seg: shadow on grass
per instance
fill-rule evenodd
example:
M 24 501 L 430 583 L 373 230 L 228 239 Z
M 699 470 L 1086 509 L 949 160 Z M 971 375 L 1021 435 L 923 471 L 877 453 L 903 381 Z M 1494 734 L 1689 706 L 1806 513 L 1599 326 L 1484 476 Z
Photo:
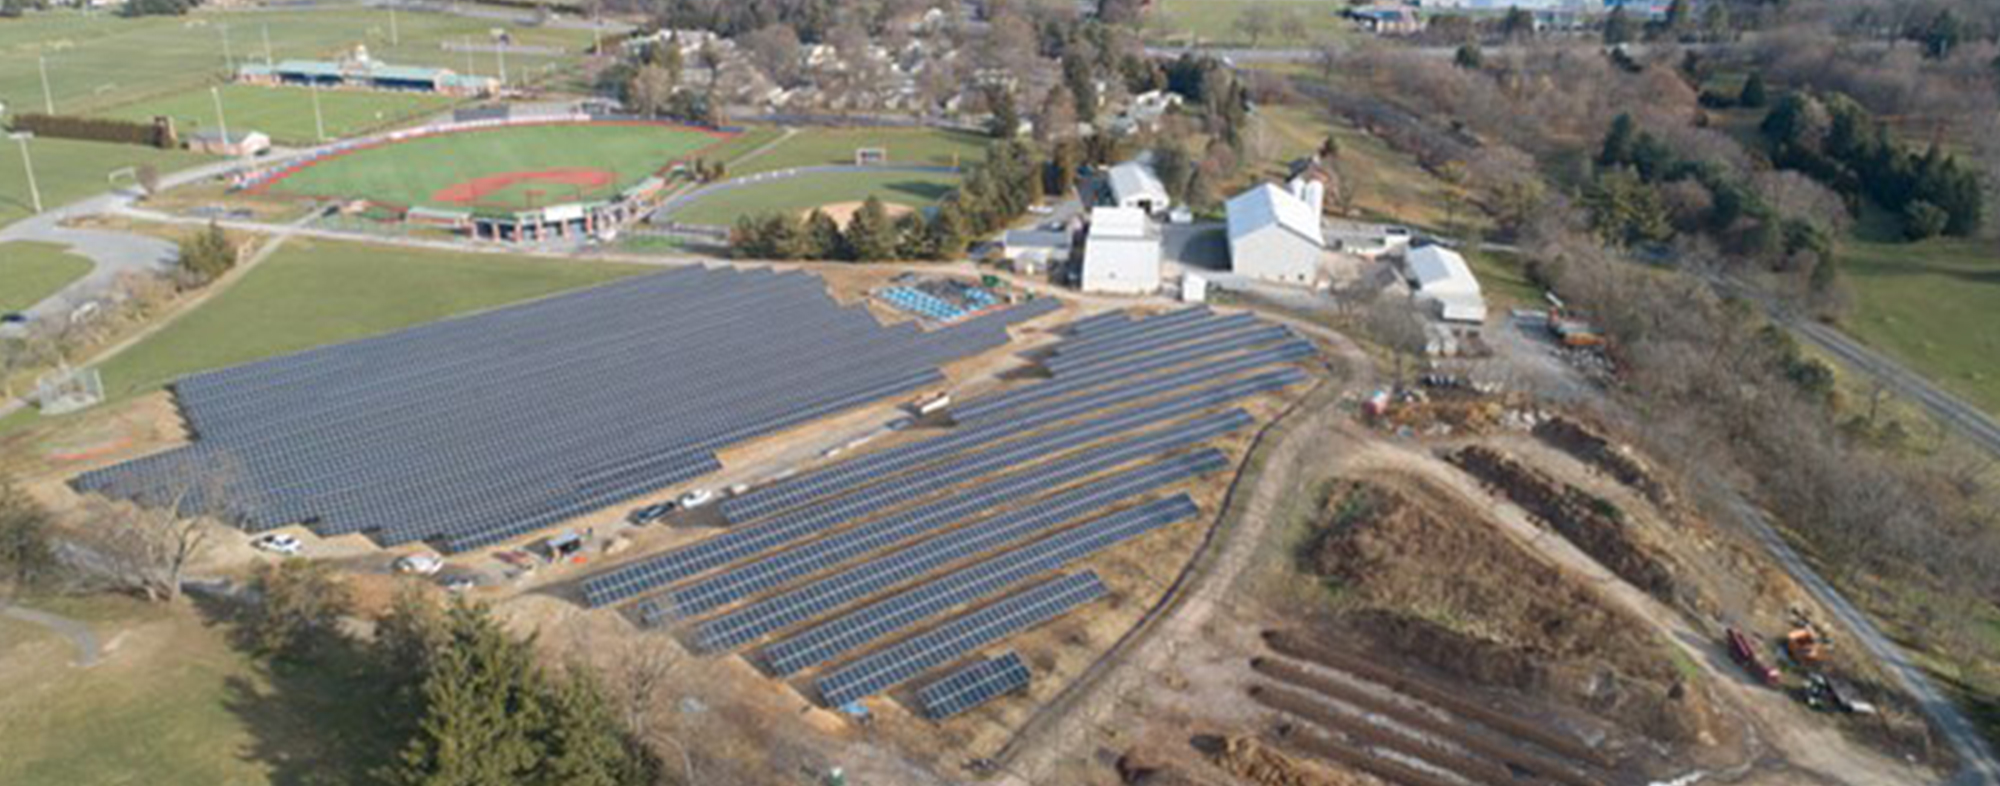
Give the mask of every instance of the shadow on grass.
M 193 596 L 207 624 L 226 629 L 231 647 L 253 661 L 254 677 L 232 676 L 225 680 L 222 702 L 240 721 L 252 740 L 238 754 L 242 760 L 265 766 L 274 786 L 310 786 L 381 783 L 372 771 L 392 762 L 400 745 L 399 724 L 389 711 L 395 704 L 390 688 L 362 643 L 346 636 L 327 636 L 306 658 L 258 658 L 244 635 L 238 608 L 233 602 L 212 596 Z
M 888 183 L 883 186 L 886 191 L 909 196 L 927 202 L 934 202 L 942 198 L 956 187 L 951 184 L 917 180 Z

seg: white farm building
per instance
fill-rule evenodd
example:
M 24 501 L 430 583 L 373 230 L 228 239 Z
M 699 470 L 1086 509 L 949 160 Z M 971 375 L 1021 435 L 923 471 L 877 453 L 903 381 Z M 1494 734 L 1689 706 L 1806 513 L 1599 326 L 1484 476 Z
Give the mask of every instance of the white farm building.
M 1139 208 L 1099 207 L 1092 210 L 1084 248 L 1081 287 L 1084 291 L 1125 294 L 1149 294 L 1158 290 L 1161 282 L 1162 239 L 1145 212 Z
M 1226 202 L 1228 240 L 1233 271 L 1240 275 L 1266 281 L 1310 285 L 1318 278 L 1324 243 L 1318 211 L 1307 201 L 1275 185 L 1267 183 L 1254 187 Z
M 1139 209 L 1148 214 L 1159 214 L 1171 208 L 1171 201 L 1165 187 L 1148 164 L 1135 160 L 1116 165 L 1110 169 L 1107 177 L 1111 203 L 1115 207 Z
M 1480 285 L 1461 255 L 1451 250 L 1435 244 L 1410 250 L 1406 255 L 1409 279 L 1414 291 L 1412 296 L 1420 302 L 1435 304 L 1439 318 L 1446 321 L 1478 324 L 1485 322 L 1487 311 Z

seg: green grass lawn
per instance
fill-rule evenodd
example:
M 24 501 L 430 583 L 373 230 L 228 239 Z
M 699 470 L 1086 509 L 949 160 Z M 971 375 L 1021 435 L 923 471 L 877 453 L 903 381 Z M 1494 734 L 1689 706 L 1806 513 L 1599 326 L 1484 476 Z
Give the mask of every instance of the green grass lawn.
M 649 271 L 648 266 L 391 248 L 297 238 L 231 288 L 105 364 L 102 369 L 107 397 L 120 398 L 150 391 L 179 376 L 374 335 L 467 312 L 481 310 Z
M 322 161 L 273 184 L 273 192 L 323 196 L 365 197 L 401 205 L 453 205 L 433 199 L 437 190 L 486 175 L 574 167 L 609 170 L 618 176 L 612 185 L 578 192 L 565 185 L 547 184 L 540 204 L 608 197 L 670 163 L 720 141 L 707 133 L 675 127 L 646 124 L 555 124 L 472 131 L 419 138 L 355 152 Z
M 267 30 L 273 59 L 328 59 L 365 44 L 373 57 L 392 64 L 446 67 L 467 72 L 467 56 L 443 49 L 444 42 L 484 41 L 494 27 L 507 27 L 517 44 L 562 47 L 565 54 L 554 57 L 510 52 L 506 61 L 510 79 L 547 74 L 551 64 L 575 65 L 593 37 L 589 31 L 507 26 L 493 20 L 405 11 L 396 14 L 395 43 L 391 43 L 390 13 L 357 7 L 328 11 L 212 11 L 204 8 L 184 17 L 119 18 L 111 13 L 38 12 L 0 24 L 0 94 L 10 106 L 40 110 L 42 94 L 36 57 L 44 56 L 57 113 L 91 113 L 200 88 L 230 76 L 230 62 L 262 61 Z M 470 59 L 470 72 L 489 76 L 498 72 L 494 55 L 484 54 Z
M 902 172 L 853 174 L 814 174 L 734 188 L 704 198 L 674 213 L 671 217 L 677 221 L 700 224 L 731 224 L 741 216 L 776 211 L 804 211 L 817 206 L 845 202 L 861 201 L 872 195 L 886 202 L 921 208 L 933 204 L 958 183 L 956 175 Z
M 1413 157 L 1395 150 L 1378 138 L 1328 115 L 1323 109 L 1301 105 L 1272 105 L 1259 108 L 1260 118 L 1272 136 L 1274 159 L 1262 163 L 1258 176 L 1283 177 L 1286 162 L 1315 152 L 1330 133 L 1337 139 L 1341 152 L 1336 164 L 1351 197 L 1351 213 L 1354 217 L 1407 224 L 1453 234 L 1462 234 L 1469 229 L 1483 229 L 1488 222 L 1463 190 L 1439 179 L 1419 165 Z
M 1517 306 L 1540 307 L 1546 304 L 1541 288 L 1527 278 L 1524 261 L 1516 254 L 1500 251 L 1473 248 L 1464 250 L 1463 255 L 1478 280 L 1491 306 L 1497 309 Z
M 1885 352 L 1990 413 L 2000 415 L 2000 334 L 1995 328 L 2000 309 L 2000 251 L 1991 239 L 1938 239 L 1915 244 L 1884 241 L 1877 221 L 1867 221 L 1859 232 L 1840 247 L 1840 262 L 1854 296 L 1854 308 L 1841 324 L 1848 333 Z
M 141 146 L 37 137 L 27 142 L 44 208 L 51 209 L 107 190 L 107 175 L 118 169 L 151 163 L 163 173 L 212 160 L 206 156 L 180 151 L 170 151 Z M 32 199 L 27 187 L 19 142 L 0 138 L 0 227 L 32 215 Z
M 279 144 L 310 145 L 320 141 L 313 111 L 313 94 L 309 89 L 231 84 L 221 89 L 224 118 L 233 132 L 262 131 Z M 342 138 L 398 125 L 446 110 L 458 100 L 452 97 L 417 93 L 345 90 L 324 90 L 319 92 L 320 111 L 328 138 Z M 172 117 L 183 137 L 195 130 L 213 128 L 218 124 L 214 101 L 208 89 L 201 88 L 121 106 L 104 114 L 139 122 L 161 115 Z
M 26 309 L 90 272 L 93 266 L 91 260 L 69 253 L 62 246 L 36 242 L 13 242 L 0 245 L 0 314 Z
M 1149 43 L 1235 47 L 1289 48 L 1307 46 L 1350 34 L 1350 24 L 1338 15 L 1348 4 L 1340 0 L 1164 0 L 1147 17 L 1144 34 Z M 1245 10 L 1258 5 L 1273 7 L 1278 24 L 1273 32 L 1255 41 L 1235 26 Z
M 728 174 L 734 176 L 801 166 L 829 164 L 853 164 L 855 149 L 865 147 L 885 147 L 891 164 L 965 166 L 983 160 L 987 145 L 994 140 L 982 135 L 952 130 L 921 128 L 868 128 L 834 129 L 815 128 L 802 130 L 766 152 L 731 168 Z
M 68 665 L 73 651 L 66 641 L 29 627 L 26 641 L 0 650 L 0 672 L 10 689 L 0 693 L 0 783 L 28 786 L 142 786 L 365 782 L 367 770 L 392 754 L 395 740 L 386 737 L 372 702 L 381 687 L 367 683 L 355 664 L 330 662 L 278 667 L 255 661 L 228 645 L 226 628 L 211 625 L 187 604 L 167 609 L 114 598 L 88 598 L 60 604 L 62 613 L 81 617 L 95 627 L 101 640 L 118 642 L 105 661 L 87 671 Z M 0 635 L 21 630 L 10 624 Z

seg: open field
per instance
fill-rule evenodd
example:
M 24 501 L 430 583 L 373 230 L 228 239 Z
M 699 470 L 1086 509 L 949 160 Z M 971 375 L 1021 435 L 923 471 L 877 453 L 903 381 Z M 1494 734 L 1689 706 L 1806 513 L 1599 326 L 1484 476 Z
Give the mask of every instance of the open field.
M 0 26 L 0 93 L 13 106 L 41 110 L 37 56 L 44 56 L 57 113 L 100 113 L 122 105 L 199 88 L 227 77 L 231 60 L 263 59 L 266 29 L 273 58 L 333 59 L 357 45 L 366 45 L 372 57 L 394 64 L 444 67 L 490 75 L 499 69 L 493 55 L 479 55 L 472 59 L 441 47 L 446 41 L 484 41 L 496 24 L 491 20 L 412 12 L 397 13 L 395 43 L 391 42 L 390 16 L 386 11 L 333 6 L 326 10 L 223 12 L 200 10 L 185 17 L 120 18 L 110 14 L 61 11 L 32 14 Z M 592 35 L 586 30 L 511 28 L 516 45 L 555 46 L 576 54 L 589 44 Z M 506 70 L 513 81 L 542 71 L 550 64 L 575 62 L 577 54 L 554 57 L 510 53 Z
M 1445 232 L 1460 233 L 1483 226 L 1487 220 L 1469 201 L 1464 191 L 1433 176 L 1410 156 L 1390 148 L 1385 142 L 1313 106 L 1276 105 L 1261 108 L 1259 113 L 1272 138 L 1274 158 L 1266 164 L 1270 174 L 1281 175 L 1285 162 L 1315 152 L 1330 132 L 1341 145 L 1337 168 L 1351 197 L 1352 217 L 1408 224 Z
M 686 128 L 642 123 L 565 123 L 462 132 L 431 136 L 364 149 L 323 160 L 269 185 L 274 192 L 318 196 L 363 197 L 394 204 L 523 209 L 532 205 L 605 198 L 680 159 L 719 141 L 710 133 Z M 489 184 L 501 190 L 484 194 L 446 190 L 478 179 L 516 174 L 547 173 L 550 179 L 542 183 Z M 603 178 L 571 178 L 570 174 L 594 174 Z M 532 188 L 544 192 L 538 196 L 527 191 Z
M 734 176 L 802 166 L 830 164 L 853 164 L 855 148 L 886 147 L 890 163 L 935 166 L 968 165 L 983 160 L 989 137 L 958 131 L 923 128 L 863 128 L 841 129 L 814 128 L 802 130 L 772 149 L 731 169 L 727 174 Z
M 68 642 L 48 632 L 10 620 L 3 629 L 10 643 L 0 651 L 0 675 L 11 688 L 0 697 L 0 782 L 30 786 L 68 784 L 246 784 L 358 781 L 389 753 L 373 708 L 353 697 L 371 690 L 352 670 L 330 662 L 274 667 L 256 662 L 229 646 L 226 629 L 209 623 L 192 607 L 161 608 L 113 597 L 36 601 L 33 606 L 80 619 L 93 627 L 102 641 L 115 642 L 103 663 L 84 671 L 69 665 L 74 651 Z
M 0 245 L 0 313 L 13 312 L 27 308 L 90 272 L 93 263 L 82 257 L 70 254 L 60 246 L 34 242 L 12 242 Z
M 1524 262 L 1518 254 L 1481 248 L 1467 248 L 1462 254 L 1478 280 L 1491 305 L 1502 308 L 1511 306 L 1540 307 L 1546 305 L 1542 289 L 1528 278 Z
M 1866 227 L 1840 246 L 1841 262 L 1854 298 L 1854 309 L 1841 323 L 1844 329 L 1990 413 L 2000 413 L 2000 341 L 1993 330 L 1995 313 L 2000 313 L 2000 266 L 1990 240 L 1946 238 L 1917 243 L 1883 242 Z
M 651 268 L 611 263 L 543 260 L 499 255 L 398 249 L 391 254 L 373 246 L 296 239 L 230 289 L 107 363 L 103 368 L 107 397 L 120 398 L 149 391 L 183 374 L 222 367 L 353 339 L 640 273 Z
M 180 151 L 167 151 L 143 146 L 44 138 L 36 138 L 27 142 L 44 208 L 51 209 L 107 190 L 107 175 L 115 170 L 151 163 L 163 173 L 211 160 L 206 156 Z M 27 189 L 19 143 L 1 139 L 6 144 L 0 148 L 0 226 L 32 215 L 32 199 Z
M 1254 42 L 1256 47 L 1299 47 L 1346 35 L 1350 24 L 1338 16 L 1347 4 L 1333 0 L 1164 0 L 1149 14 L 1145 24 L 1147 42 L 1153 43 L 1231 47 L 1252 47 L 1253 40 L 1234 26 L 1247 8 L 1260 5 L 1273 7 L 1280 22 L 1271 33 Z M 1300 23 L 1294 26 L 1288 23 L 1287 13 Z
M 671 215 L 675 221 L 700 224 L 731 224 L 742 216 L 766 213 L 803 211 L 819 206 L 863 201 L 870 196 L 876 196 L 886 203 L 916 208 L 928 207 L 954 187 L 960 178 L 950 174 L 889 171 L 863 174 L 813 174 L 724 190 L 703 198 Z
M 231 84 L 221 88 L 224 117 L 233 132 L 262 131 L 280 145 L 309 145 L 320 142 L 314 116 L 312 91 L 301 88 Z M 327 138 L 342 138 L 398 125 L 446 110 L 458 99 L 432 94 L 379 91 L 325 90 L 318 93 Z M 192 131 L 217 127 L 214 99 L 207 89 L 194 89 L 118 107 L 103 114 L 132 121 L 145 121 L 155 116 L 171 116 L 184 139 Z

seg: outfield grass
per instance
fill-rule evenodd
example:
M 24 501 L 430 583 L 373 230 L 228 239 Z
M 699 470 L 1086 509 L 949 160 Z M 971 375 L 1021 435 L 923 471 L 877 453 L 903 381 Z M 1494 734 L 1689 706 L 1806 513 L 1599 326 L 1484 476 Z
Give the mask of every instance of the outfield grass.
M 22 241 L 0 244 L 0 314 L 24 310 L 89 273 L 93 266 L 91 260 L 70 253 L 63 247 L 52 244 Z
M 965 166 L 984 160 L 986 147 L 993 139 L 982 135 L 952 130 L 924 128 L 863 128 L 841 129 L 812 128 L 801 130 L 773 148 L 730 169 L 728 174 L 732 176 L 803 166 L 831 164 L 853 164 L 855 149 L 865 147 L 886 148 L 890 164 Z
M 206 156 L 180 151 L 170 151 L 140 146 L 37 137 L 27 142 L 33 163 L 35 180 L 45 209 L 50 209 L 107 191 L 107 175 L 116 170 L 151 163 L 164 173 L 212 160 Z M 0 138 L 0 227 L 32 215 L 32 200 L 27 188 L 19 142 Z
M 920 208 L 933 204 L 959 182 L 957 175 L 891 171 L 878 173 L 814 174 L 739 187 L 716 193 L 673 213 L 672 220 L 698 224 L 731 224 L 744 215 L 804 211 L 817 206 L 865 200 L 872 195 L 886 202 Z
M 678 159 L 720 141 L 705 132 L 652 124 L 564 124 L 498 128 L 425 137 L 363 150 L 324 160 L 273 184 L 273 192 L 322 196 L 365 197 L 395 204 L 457 206 L 434 199 L 437 190 L 487 175 L 574 167 L 609 170 L 618 176 L 610 186 L 579 190 L 552 184 L 545 186 L 541 204 L 608 197 Z M 526 207 L 525 202 L 513 201 L 515 207 Z M 516 188 L 515 199 L 525 196 Z
M 387 11 L 354 7 L 330 11 L 212 11 L 204 8 L 184 17 L 120 18 L 112 14 L 65 11 L 34 13 L 0 24 L 0 93 L 11 106 L 41 110 L 42 91 L 36 57 L 45 56 L 57 113 L 89 113 L 205 87 L 230 76 L 230 62 L 262 61 L 267 30 L 274 59 L 327 59 L 364 44 L 374 58 L 394 64 L 445 67 L 466 72 L 467 56 L 443 49 L 444 42 L 485 41 L 494 27 L 507 27 L 492 20 L 406 11 L 396 14 L 396 43 L 391 43 L 390 15 Z M 506 56 L 511 79 L 546 73 L 547 65 L 578 63 L 592 38 L 590 31 L 527 27 L 508 27 L 516 44 L 562 47 L 567 54 L 555 57 L 514 53 Z M 494 55 L 474 55 L 471 72 L 488 75 L 498 73 Z M 230 43 L 226 53 L 223 43 L 225 26 Z
M 1882 241 L 1877 222 L 1870 221 L 1840 248 L 1840 260 L 1854 298 L 1854 307 L 1842 324 L 1843 330 L 1887 353 L 1989 413 L 2000 415 L 2000 332 L 1995 332 L 1996 315 L 2000 315 L 2000 257 L 1990 239 L 1938 239 L 1916 244 Z
M 293 87 L 274 87 L 235 84 L 223 86 L 220 92 L 225 119 L 233 132 L 262 131 L 279 144 L 310 145 L 320 141 L 314 115 L 312 90 Z M 320 111 L 328 139 L 343 138 L 398 125 L 446 110 L 459 99 L 433 94 L 375 91 L 319 90 Z M 158 115 L 171 117 L 184 138 L 192 131 L 216 127 L 218 121 L 213 97 L 208 89 L 200 88 L 122 106 L 104 114 L 141 122 Z
M 1164 0 L 1148 16 L 1144 26 L 1147 43 L 1248 48 L 1290 48 L 1307 46 L 1350 34 L 1350 24 L 1338 15 L 1348 4 L 1342 0 Z M 1278 29 L 1254 42 L 1234 26 L 1247 8 L 1259 5 L 1269 6 L 1277 11 Z
M 209 625 L 190 606 L 160 607 L 117 598 L 102 597 L 32 604 L 85 619 L 105 642 L 117 642 L 105 661 L 87 670 L 68 665 L 73 652 L 68 642 L 36 629 L 10 624 L 1 634 L 23 633 L 30 637 L 0 650 L 0 672 L 10 689 L 0 693 L 0 783 L 39 786 L 94 784 L 102 786 L 241 785 L 366 782 L 367 770 L 391 756 L 396 741 L 387 737 L 373 704 L 382 686 L 367 683 L 353 664 L 322 662 L 278 668 L 255 661 L 228 645 L 225 628 Z
M 650 271 L 648 266 L 394 248 L 297 238 L 226 291 L 103 365 L 102 371 L 107 397 L 118 398 L 151 391 L 176 377 L 396 330 L 401 328 Z

